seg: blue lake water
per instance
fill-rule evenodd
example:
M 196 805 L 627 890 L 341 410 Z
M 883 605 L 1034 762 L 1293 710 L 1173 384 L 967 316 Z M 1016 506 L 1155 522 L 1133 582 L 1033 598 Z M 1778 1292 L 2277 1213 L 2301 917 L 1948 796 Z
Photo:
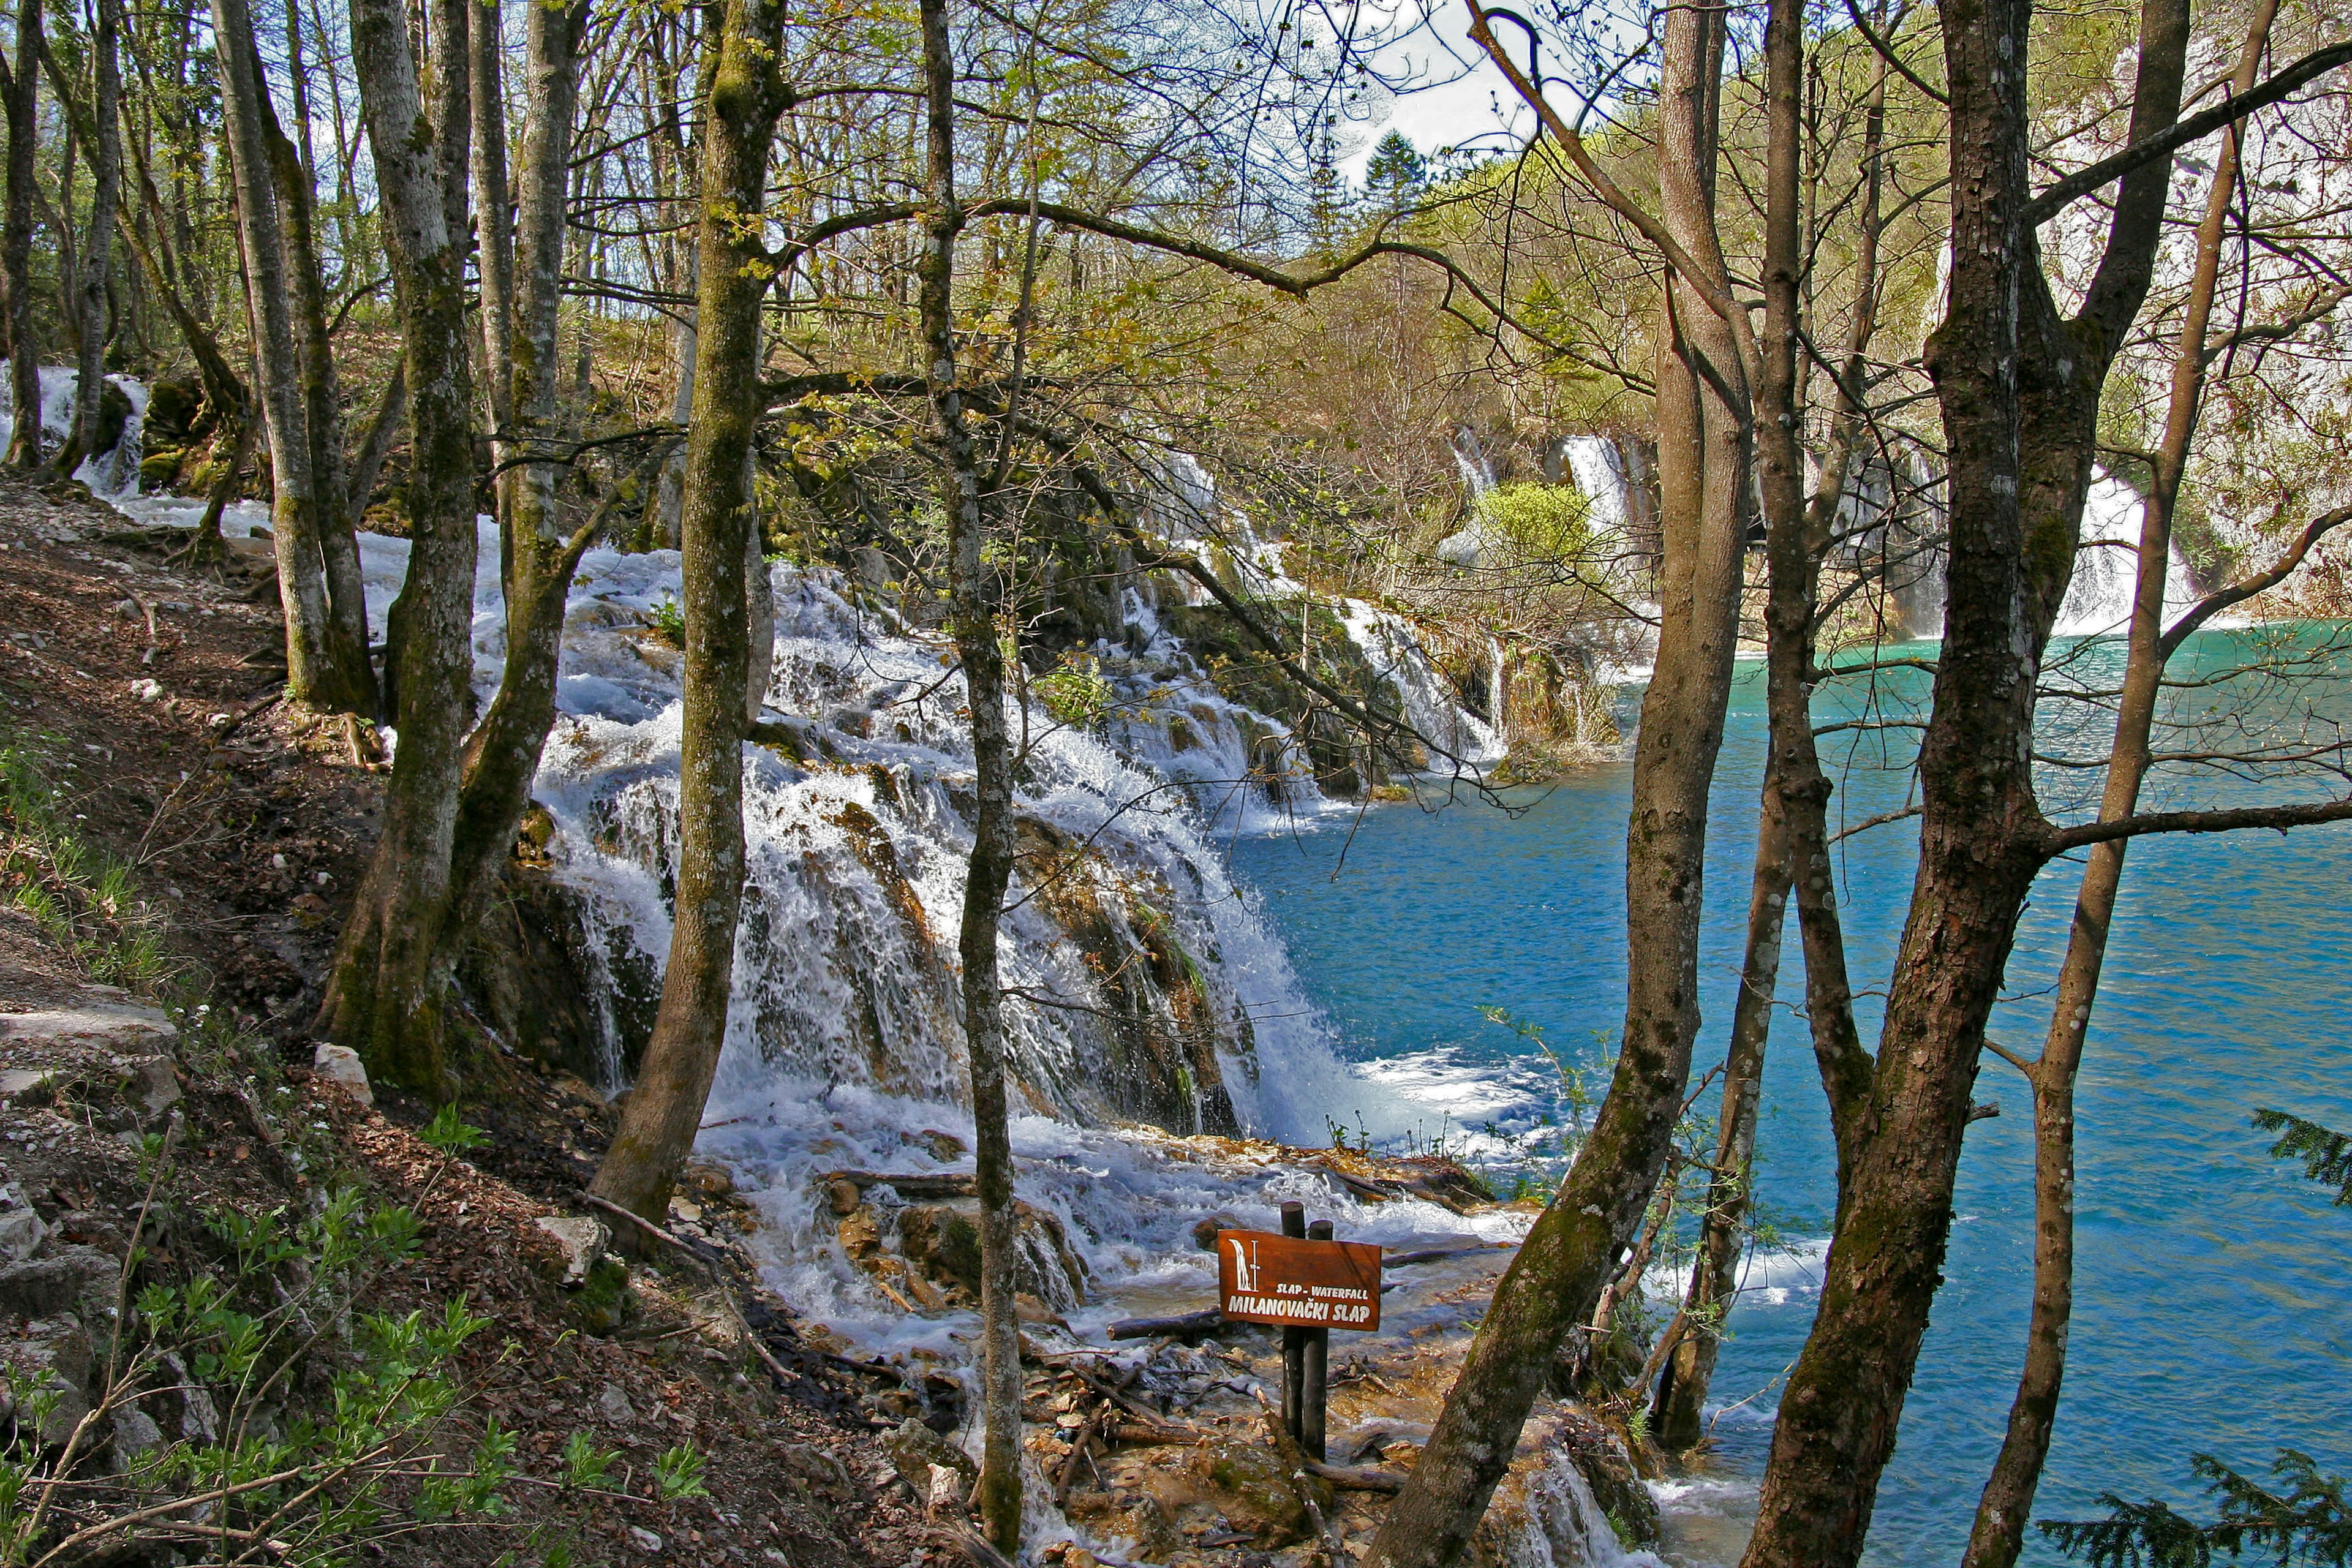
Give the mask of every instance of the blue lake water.
M 2257 1470 L 2283 1446 L 2352 1471 L 2352 1214 L 2268 1154 L 2249 1114 L 2276 1105 L 2351 1131 L 2352 823 L 2294 832 L 2143 839 L 2133 848 L 2079 1093 L 2078 1290 L 2069 1380 L 2036 1517 L 2089 1517 L 2103 1490 L 2200 1505 L 2188 1460 L 2201 1450 Z M 1236 843 L 1234 862 L 1286 938 L 1300 973 L 1356 1059 L 1431 1100 L 1431 1132 L 1528 1129 L 1558 1078 L 1528 1038 L 1476 1011 L 1499 1006 L 1571 1060 L 1593 1061 L 1622 1021 L 1622 847 L 1630 763 L 1603 766 L 1516 799 L 1520 816 L 1469 803 L 1433 812 L 1390 805 L 1345 826 Z M 2031 1100 L 2021 1076 L 1989 1055 L 1976 1093 L 2004 1112 L 1969 1130 L 1946 1283 L 1879 1502 L 1867 1561 L 1892 1565 L 1956 1563 L 2006 1417 L 2031 1295 Z M 1813 1306 L 1801 1251 L 1741 1298 L 1713 1391 L 1721 1403 L 1759 1397 L 1718 1421 L 1713 1480 L 1690 1489 L 1679 1555 L 1698 1561 L 1732 1552 L 1769 1442 L 1775 1384 L 1801 1348 Z M 1706 988 L 1697 1068 L 1720 1060 L 1739 961 L 1765 729 L 1759 666 L 1742 664 L 1716 789 L 1702 964 Z M 1792 1242 L 1825 1237 L 1834 1194 L 1828 1133 L 1803 1021 L 1788 1005 L 1802 990 L 1792 928 L 1770 1045 L 1759 1144 L 1759 1199 Z M 2315 684 L 2234 683 L 2182 693 L 2174 717 L 2203 728 L 2180 751 L 2289 726 L 2306 746 L 2352 713 L 2352 668 L 2327 627 L 2205 635 L 2175 666 L 2212 671 L 2245 658 L 2258 641 L 2318 649 Z M 1907 823 L 1845 841 L 1841 889 L 1856 991 L 1883 988 L 1907 900 L 1916 843 Z M 2025 915 L 1993 1037 L 2029 1057 L 2039 1051 L 2079 870 L 2065 861 L 2048 871 Z M 1843 780 L 1832 811 L 1852 822 L 1903 804 L 1908 730 L 1853 730 L 1822 738 Z M 2325 777 L 2251 784 L 2179 770 L 2152 782 L 2146 807 L 2339 795 Z M 1898 671 L 1871 693 L 1827 694 L 1817 711 L 1884 718 L 1915 711 L 1927 677 Z M 2080 707 L 2048 710 L 2043 747 L 2095 757 L 2107 718 Z M 2045 808 L 2081 807 L 2096 773 L 2045 769 Z M 2109 680 L 2113 645 L 2084 645 L 2075 665 L 2092 688 Z M 2033 1533 L 2029 1561 L 2063 1561 Z

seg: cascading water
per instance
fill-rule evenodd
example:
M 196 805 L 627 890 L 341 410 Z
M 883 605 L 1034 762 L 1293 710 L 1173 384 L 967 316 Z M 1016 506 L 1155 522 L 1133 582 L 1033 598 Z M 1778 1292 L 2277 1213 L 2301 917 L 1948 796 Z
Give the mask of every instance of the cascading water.
M 1405 717 L 1416 731 L 1475 768 L 1501 761 L 1509 749 L 1497 726 L 1469 712 L 1459 704 L 1405 619 L 1358 599 L 1342 603 L 1340 618 L 1349 636 L 1376 668 L 1393 683 L 1401 697 Z
M 1588 500 L 1588 526 L 1595 540 L 1622 538 L 1627 520 L 1627 488 L 1622 461 L 1614 439 L 1604 436 L 1582 435 L 1567 437 L 1563 443 L 1565 464 L 1576 489 Z
M 142 427 L 149 395 L 146 385 L 130 377 L 111 374 L 105 379 L 127 396 L 130 405 L 120 437 L 101 452 L 84 455 L 72 477 L 99 497 L 111 500 L 135 498 L 139 489 Z M 77 410 L 79 373 L 70 367 L 41 366 L 38 373 L 41 399 L 40 422 L 44 454 L 55 452 L 71 435 Z M 0 395 L 0 450 L 14 439 L 15 419 L 6 397 Z M 5 384 L 8 362 L 0 358 L 0 384 Z
M 2126 629 L 2133 607 L 2144 503 L 2137 490 L 2103 471 L 2093 481 L 2085 504 L 2071 582 L 2053 629 L 2060 636 L 2119 636 Z M 2185 608 L 2198 596 L 2177 545 L 2168 552 L 2165 583 L 2165 603 L 2168 613 Z

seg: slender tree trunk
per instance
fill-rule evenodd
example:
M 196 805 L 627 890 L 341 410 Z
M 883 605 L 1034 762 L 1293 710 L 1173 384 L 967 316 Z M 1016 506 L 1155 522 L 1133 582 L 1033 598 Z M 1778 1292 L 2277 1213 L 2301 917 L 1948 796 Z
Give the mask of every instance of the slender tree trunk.
M 2024 1359 L 2002 1446 L 1980 1498 L 1963 1568 L 2010 1568 L 2016 1562 L 2048 1452 L 2063 1387 L 2073 1301 L 2074 1152 L 2074 1089 L 2119 890 L 2128 839 L 2094 845 L 2088 852 L 2044 1047 L 2030 1075 L 2034 1097 L 2035 1172 L 2034 1285 Z M 2099 819 L 2116 821 L 2133 815 L 2152 761 L 2151 738 L 2165 667 L 2174 644 L 2165 637 L 2165 591 L 2175 510 L 2205 384 L 2206 346 L 2241 155 L 2235 127 L 2224 131 L 2197 238 L 2196 258 L 2172 373 L 2167 425 L 2143 512 L 2126 662 Z M 2254 87 L 2276 9 L 2276 0 L 2258 0 L 2231 86 L 2241 97 Z
M 1801 862 L 1812 880 L 1800 924 L 1807 938 L 1809 1001 L 1821 1060 L 1849 1072 L 1856 1057 L 1865 1083 L 1870 1062 L 1855 1039 L 1826 841 L 1826 805 L 1831 791 L 1816 751 L 1809 700 L 1819 579 L 1862 420 L 1861 384 L 1874 329 L 1885 67 L 1882 60 L 1865 109 L 1853 315 L 1840 394 L 1815 492 L 1803 498 L 1796 340 L 1801 307 L 1800 84 L 1804 75 L 1801 22 L 1791 0 L 1775 0 L 1767 30 L 1768 110 L 1766 312 L 1757 419 L 1768 558 L 1767 642 L 1768 755 L 1741 992 L 1735 1011 L 1715 1181 L 1685 1311 L 1699 1329 L 1675 1349 L 1655 1425 L 1664 1444 L 1684 1447 L 1696 1440 L 1717 1351 L 1720 1321 L 1736 1288 L 1737 1229 L 1748 1213 L 1760 1076 L 1790 891 Z
M 0 224 L 0 286 L 5 286 L 5 333 L 9 359 L 13 433 L 5 461 L 9 468 L 36 468 L 41 458 L 39 350 L 34 331 L 31 251 L 35 218 L 38 118 L 38 72 L 34 67 L 43 49 L 41 0 L 17 0 L 16 68 L 6 79 L 7 180 L 5 222 Z
M 499 883 L 553 718 L 562 627 L 571 578 L 590 539 L 586 530 L 566 536 L 556 497 L 562 465 L 543 459 L 522 464 L 506 488 L 505 535 L 510 542 L 511 578 L 507 597 L 507 650 L 503 679 L 490 709 L 468 742 L 453 855 L 451 916 L 444 937 L 443 963 L 454 968 L 483 908 Z M 557 343 L 572 132 L 577 96 L 578 48 L 588 17 L 585 0 L 560 8 L 534 3 L 527 15 L 526 65 L 528 104 L 517 184 L 519 286 L 511 318 L 515 337 L 492 361 L 509 367 L 508 451 L 551 456 L 560 435 L 560 372 Z
M 698 320 L 701 323 L 694 415 L 688 437 L 682 569 L 687 630 L 680 793 L 680 846 L 672 942 L 654 1030 L 617 1132 L 594 1181 L 596 1194 L 648 1218 L 664 1214 L 677 1172 L 691 1147 L 724 1041 L 745 861 L 741 805 L 743 700 L 749 649 L 745 555 L 753 504 L 749 461 L 759 414 L 759 312 L 768 281 L 758 224 L 775 122 L 791 100 L 781 68 L 782 9 L 780 0 L 730 0 L 711 52 L 700 176 Z
M 983 1530 L 1003 1552 L 1017 1553 L 1022 1532 L 1021 1377 L 1014 1294 L 1018 1241 L 1007 1111 L 1003 1006 L 999 959 L 999 929 L 1013 859 L 1012 747 L 1005 712 L 1006 670 L 998 622 L 999 585 L 984 554 L 988 531 L 979 457 L 959 383 L 953 317 L 954 258 L 963 217 L 955 191 L 954 68 L 945 0 L 920 0 L 928 132 L 924 201 L 927 244 L 919 267 L 919 305 L 934 431 L 943 462 L 941 501 L 949 521 L 948 564 L 953 635 L 966 686 L 975 763 L 977 804 L 960 936 L 961 996 L 971 1077 L 981 1215 L 983 1453 L 978 1495 Z
M 271 460 L 273 542 L 285 619 L 289 697 L 331 710 L 373 711 L 373 684 L 357 685 L 349 660 L 337 658 L 321 549 L 313 457 L 289 296 L 288 256 L 268 133 L 271 125 L 246 0 L 214 0 L 226 143 L 228 148 L 262 415 Z
M 1704 1406 L 1719 1350 L 1723 1321 L 1737 1290 L 1741 1234 L 1748 1210 L 1760 1086 L 1782 942 L 1790 884 L 1787 827 L 1778 773 L 1769 763 L 1763 789 L 1742 972 L 1727 1053 L 1717 1150 L 1683 1311 L 1687 1329 L 1668 1360 L 1654 1405 L 1652 1426 L 1661 1446 L 1687 1450 L 1704 1436 Z
M 438 1098 L 452 1092 L 436 963 L 450 890 L 450 855 L 472 668 L 471 620 L 476 552 L 471 374 L 467 342 L 465 229 L 449 224 L 444 151 L 428 115 L 400 0 L 355 0 L 352 7 L 353 63 L 376 172 L 404 342 L 412 457 L 406 490 L 413 543 L 394 647 L 398 742 L 378 844 L 341 941 L 321 1019 L 335 1040 L 360 1051 L 373 1077 Z
M 2090 476 L 2099 394 L 2115 350 L 2144 300 L 2161 224 L 2169 163 L 2160 159 L 2123 180 L 2101 264 L 2073 321 L 2058 319 L 2024 215 L 2030 198 L 2026 62 L 2030 0 L 1990 0 L 1943 11 L 1951 115 L 1952 262 L 1950 308 L 1927 354 L 1944 418 L 1949 465 L 1951 541 L 1946 631 L 1919 765 L 1922 819 L 1919 865 L 1867 1100 L 1855 1121 L 1851 1170 L 1814 1326 L 1785 1389 L 1746 1564 L 1846 1568 L 1859 1558 L 1938 1284 L 1951 1223 L 1953 1187 L 1978 1061 L 2021 907 L 2042 861 L 2046 827 L 2032 789 L 2032 733 L 2040 661 L 2069 576 Z M 2143 15 L 2131 139 L 2151 135 L 2177 116 L 2189 33 L 2181 0 L 2147 0 Z
M 1699 1025 L 1697 950 L 1708 792 L 1722 736 L 1737 627 L 1748 484 L 1746 374 L 1730 330 L 1679 278 L 1670 289 L 1660 340 L 1657 402 L 1664 543 L 1660 576 L 1662 618 L 1655 671 L 1642 705 L 1627 840 L 1628 995 L 1623 1037 L 1610 1091 L 1567 1178 L 1507 1269 L 1426 1448 L 1371 1548 L 1371 1568 L 1439 1568 L 1460 1561 L 1566 1335 L 1587 1319 L 1641 1221 L 1665 1163 Z M 1667 17 L 1661 110 L 1661 184 L 1665 228 L 1720 290 L 1725 275 L 1713 220 L 1718 83 L 1725 32 L 1722 12 L 1678 6 Z
M 85 458 L 97 457 L 106 346 L 109 339 L 112 245 L 120 192 L 121 149 L 118 119 L 121 86 L 117 46 L 121 21 L 121 0 L 99 0 L 92 47 L 93 81 L 90 151 L 93 194 L 85 250 L 78 268 L 79 334 L 74 448 Z
M 478 235 L 477 259 L 488 406 L 493 435 L 489 450 L 494 472 L 502 476 L 494 485 L 501 532 L 501 579 L 510 601 L 519 588 L 509 492 L 512 484 L 505 468 L 509 427 L 513 424 L 514 237 L 510 223 L 503 74 L 503 19 L 500 0 L 475 0 L 468 9 L 472 168 Z
M 374 710 L 379 692 L 369 657 L 362 571 L 349 512 L 341 391 L 328 326 L 325 283 L 316 242 L 315 185 L 306 159 L 284 132 L 265 89 L 255 107 L 268 153 L 283 229 L 289 302 L 294 316 L 295 365 L 308 457 L 312 508 L 328 605 L 327 644 L 339 689 L 354 694 L 362 710 Z M 257 48 L 251 64 L 256 81 L 265 80 Z

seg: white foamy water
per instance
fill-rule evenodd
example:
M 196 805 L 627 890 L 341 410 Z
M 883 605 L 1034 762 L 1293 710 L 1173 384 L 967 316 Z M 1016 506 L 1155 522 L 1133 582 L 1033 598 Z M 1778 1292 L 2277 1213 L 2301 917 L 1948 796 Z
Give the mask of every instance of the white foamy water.
M 2102 471 L 2094 480 L 2086 499 L 2072 579 L 2053 628 L 2057 636 L 2121 636 L 2127 628 L 2133 607 L 2144 504 L 2137 489 Z M 2189 606 L 2198 597 L 2177 544 L 2168 551 L 2165 585 L 2165 620 Z
M 106 378 L 126 395 L 131 404 L 120 440 L 105 451 L 84 455 L 72 476 L 100 498 L 116 500 L 138 495 L 142 427 L 149 395 L 146 385 L 128 376 L 110 375 Z M 78 371 L 72 367 L 42 366 L 37 370 L 41 396 L 40 421 L 43 456 L 54 454 L 71 434 L 77 406 Z M 15 419 L 7 392 L 8 361 L 0 358 L 0 451 L 14 439 Z

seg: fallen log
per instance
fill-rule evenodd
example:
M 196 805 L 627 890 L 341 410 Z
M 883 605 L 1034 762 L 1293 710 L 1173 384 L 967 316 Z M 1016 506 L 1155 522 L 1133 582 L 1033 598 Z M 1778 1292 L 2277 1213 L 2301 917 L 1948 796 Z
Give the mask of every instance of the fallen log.
M 848 1182 L 862 1190 L 876 1185 L 888 1184 L 902 1196 L 911 1198 L 969 1197 L 977 1195 L 977 1176 L 966 1173 L 898 1173 L 845 1170 L 833 1172 L 820 1179 L 819 1187 L 836 1182 Z
M 1211 1308 L 1191 1313 L 1171 1317 L 1122 1320 L 1112 1323 L 1106 1331 L 1111 1340 L 1150 1338 L 1154 1337 L 1193 1338 L 1213 1332 L 1222 1327 L 1223 1321 L 1220 1309 Z

